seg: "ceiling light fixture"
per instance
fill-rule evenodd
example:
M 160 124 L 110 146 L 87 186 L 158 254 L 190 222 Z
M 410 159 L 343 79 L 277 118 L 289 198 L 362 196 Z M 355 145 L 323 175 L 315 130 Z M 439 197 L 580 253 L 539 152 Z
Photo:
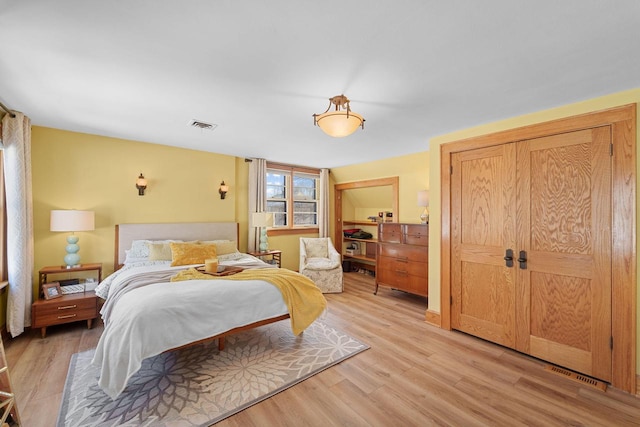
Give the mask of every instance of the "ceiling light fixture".
M 342 137 L 350 135 L 359 127 L 364 128 L 365 119 L 358 114 L 351 111 L 349 99 L 343 95 L 338 95 L 329 99 L 329 105 L 326 111 L 321 114 L 313 114 L 314 120 L 314 125 L 318 126 L 328 135 L 335 137 Z M 335 110 L 329 111 L 332 105 L 335 105 Z

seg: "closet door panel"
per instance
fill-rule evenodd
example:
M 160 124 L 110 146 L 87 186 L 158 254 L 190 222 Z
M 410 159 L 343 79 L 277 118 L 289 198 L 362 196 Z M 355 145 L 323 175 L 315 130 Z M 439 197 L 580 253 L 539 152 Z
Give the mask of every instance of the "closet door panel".
M 452 327 L 494 342 L 511 347 L 515 346 L 515 268 L 507 266 L 504 258 L 507 249 L 515 250 L 515 144 L 498 146 L 468 151 L 454 154 L 452 158 L 452 246 Z
M 611 167 L 609 127 L 601 127 L 519 142 L 517 160 L 517 203 L 518 250 L 526 253 L 526 266 L 518 269 L 516 311 L 517 324 L 516 349 L 571 369 L 605 380 L 611 379 L 611 351 L 609 344 L 611 332 Z

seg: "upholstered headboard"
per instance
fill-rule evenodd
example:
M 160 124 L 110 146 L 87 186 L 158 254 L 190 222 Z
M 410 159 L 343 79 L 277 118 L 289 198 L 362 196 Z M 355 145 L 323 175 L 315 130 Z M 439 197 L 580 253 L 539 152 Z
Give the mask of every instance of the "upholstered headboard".
M 116 270 L 124 263 L 125 257 L 125 250 L 130 249 L 134 240 L 167 240 L 171 239 L 188 241 L 195 240 L 220 240 L 225 239 L 235 241 L 238 245 L 239 224 L 235 222 L 212 222 L 210 223 L 153 223 L 131 224 L 117 224 L 115 227 L 115 244 L 114 267 Z

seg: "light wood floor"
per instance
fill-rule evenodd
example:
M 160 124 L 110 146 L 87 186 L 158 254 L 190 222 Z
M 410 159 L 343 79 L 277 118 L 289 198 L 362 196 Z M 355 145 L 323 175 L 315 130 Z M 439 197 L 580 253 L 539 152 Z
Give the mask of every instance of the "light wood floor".
M 217 426 L 418 426 L 441 425 L 466 426 L 565 426 L 569 425 L 622 426 L 640 425 L 640 398 L 612 389 L 603 392 L 545 371 L 543 362 L 457 332 L 444 331 L 423 322 L 426 299 L 383 288 L 373 296 L 373 278 L 357 273 L 347 273 L 345 277 L 345 293 L 326 295 L 330 310 L 324 321 L 370 345 L 370 349 L 222 422 Z M 4 341 L 18 404 L 25 427 L 54 427 L 70 356 L 95 346 L 102 330 L 101 322 L 90 331 L 83 322 L 48 329 L 47 339 L 39 339 L 39 331 L 32 331 L 17 339 Z

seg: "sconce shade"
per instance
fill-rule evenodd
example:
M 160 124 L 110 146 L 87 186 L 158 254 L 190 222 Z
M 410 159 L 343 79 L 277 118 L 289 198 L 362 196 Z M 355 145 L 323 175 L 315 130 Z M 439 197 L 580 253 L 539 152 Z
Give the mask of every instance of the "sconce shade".
M 429 206 L 429 194 L 428 190 L 420 190 L 422 191 L 418 191 L 417 200 L 417 206 L 421 207 L 425 207 Z
M 225 184 L 224 180 L 223 180 L 220 185 L 219 192 L 221 196 L 221 199 L 225 199 L 226 195 L 226 194 L 229 190 L 229 186 Z
M 350 135 L 359 127 L 364 128 L 364 123 L 365 119 L 360 115 L 351 111 L 348 98 L 344 94 L 330 98 L 329 106 L 325 112 L 321 114 L 314 114 L 314 124 L 319 126 L 326 134 L 335 137 L 342 137 Z M 329 111 L 332 105 L 335 105 L 335 111 Z
M 95 215 L 93 211 L 69 210 L 52 210 L 50 217 L 50 231 L 59 232 L 91 231 L 95 229 Z
M 147 181 L 141 172 L 140 174 L 136 181 L 136 187 L 139 191 L 138 195 L 143 197 L 144 193 L 144 192 L 147 187 Z

